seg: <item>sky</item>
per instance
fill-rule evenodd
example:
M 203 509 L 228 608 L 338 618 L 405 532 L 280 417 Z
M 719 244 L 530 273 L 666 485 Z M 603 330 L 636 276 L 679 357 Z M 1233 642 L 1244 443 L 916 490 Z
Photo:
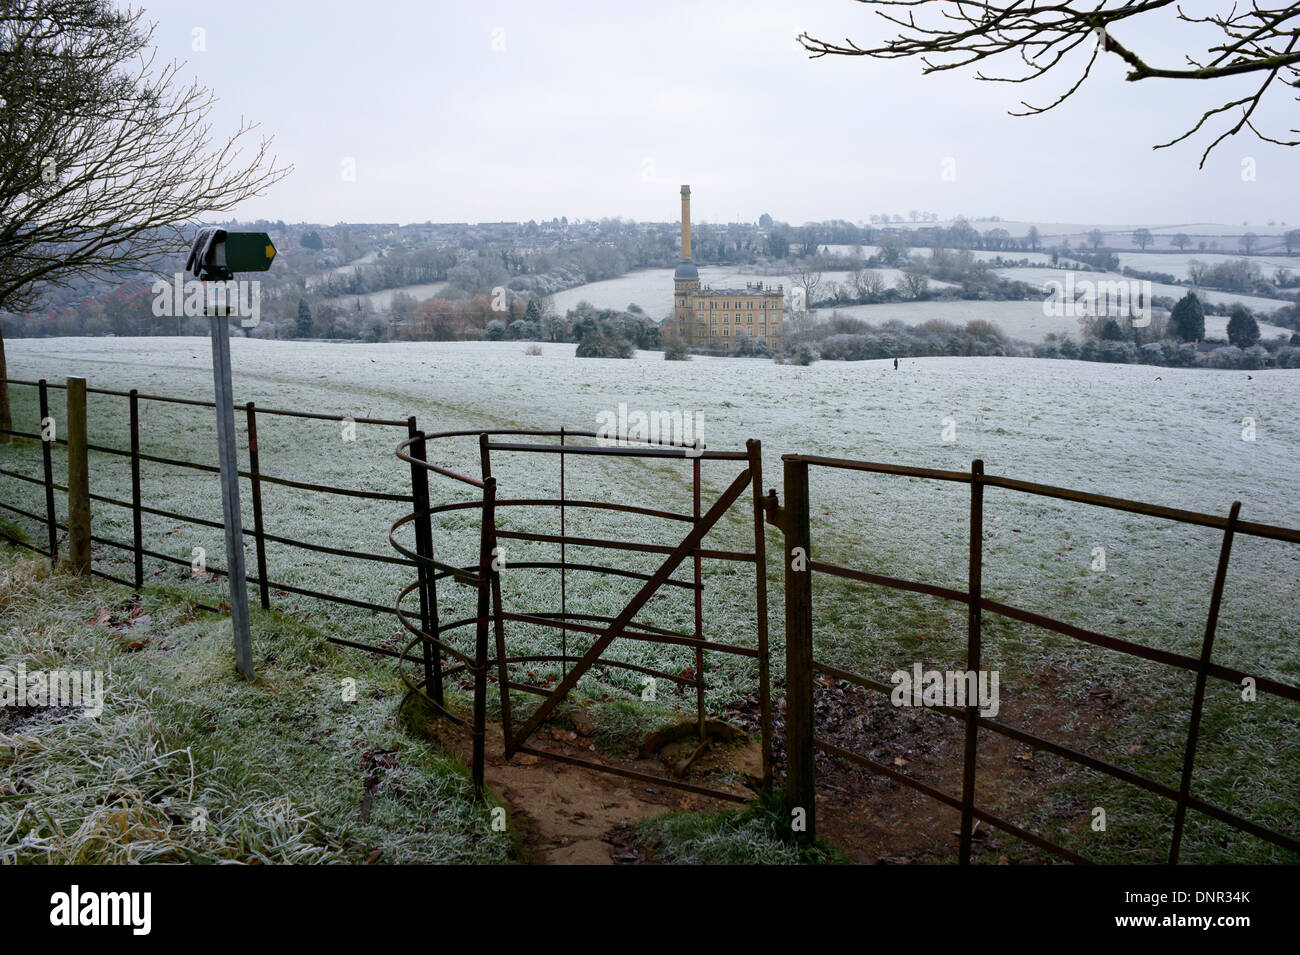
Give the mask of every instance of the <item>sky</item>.
M 648 3 L 356 0 L 223 0 L 221 4 L 144 0 L 160 58 L 184 61 L 183 72 L 214 91 L 213 136 L 229 134 L 244 120 L 256 122 L 292 175 L 232 212 L 239 219 L 333 222 L 513 221 L 614 217 L 675 222 L 680 184 L 691 183 L 696 221 L 754 221 L 763 213 L 791 223 L 837 218 L 860 222 L 877 213 L 925 212 L 1050 223 L 1147 224 L 1300 222 L 1300 151 L 1239 136 L 1224 142 L 1198 170 L 1205 137 L 1163 151 L 1150 148 L 1184 133 L 1207 108 L 1242 95 L 1249 82 L 1125 81 L 1121 61 L 1107 56 L 1075 96 L 1047 116 L 1008 116 L 1021 100 L 1047 103 L 1077 78 L 1077 68 L 1029 86 L 977 81 L 969 69 L 923 76 L 919 62 L 842 57 L 811 58 L 793 39 L 798 33 L 868 43 L 897 32 L 866 5 L 849 0 L 703 0 Z M 1158 17 L 1127 21 L 1113 34 L 1154 64 L 1176 66 L 1206 32 Z M 1264 104 L 1260 119 L 1275 135 L 1300 125 L 1300 105 L 1280 91 Z M 1198 14 L 1225 7 L 1215 0 L 1192 0 L 1184 7 Z

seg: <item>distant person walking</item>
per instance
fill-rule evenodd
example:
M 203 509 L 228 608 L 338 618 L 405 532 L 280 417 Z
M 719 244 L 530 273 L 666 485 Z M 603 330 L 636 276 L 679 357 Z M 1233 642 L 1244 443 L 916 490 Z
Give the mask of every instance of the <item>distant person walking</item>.
M 893 361 L 893 366 L 896 371 L 899 367 L 899 360 L 896 356 Z

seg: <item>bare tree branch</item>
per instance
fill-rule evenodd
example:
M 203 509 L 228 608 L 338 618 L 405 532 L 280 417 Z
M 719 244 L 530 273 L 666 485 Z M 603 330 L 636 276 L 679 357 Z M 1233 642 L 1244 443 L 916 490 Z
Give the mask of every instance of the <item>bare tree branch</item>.
M 885 60 L 917 58 L 924 74 L 977 67 L 975 78 L 986 82 L 1028 83 L 1066 67 L 1067 58 L 1092 42 L 1091 54 L 1063 91 L 1042 107 L 1021 101 L 1024 111 L 1012 111 L 1012 115 L 1031 115 L 1051 111 L 1075 94 L 1090 74 L 1101 52 L 1114 54 L 1128 66 L 1127 79 L 1217 80 L 1253 74 L 1265 75 L 1256 93 L 1207 110 L 1194 125 L 1181 135 L 1154 148 L 1166 148 L 1193 136 L 1210 121 L 1241 107 L 1241 115 L 1210 143 L 1200 158 L 1202 167 L 1214 147 L 1245 129 L 1263 141 L 1292 147 L 1300 143 L 1260 132 L 1251 119 L 1264 96 L 1274 87 L 1300 88 L 1300 5 L 1266 6 L 1255 0 L 1248 5 L 1233 3 L 1225 13 L 1190 15 L 1174 0 L 962 0 L 936 3 L 931 0 L 854 0 L 878 8 L 874 11 L 898 33 L 877 45 L 860 45 L 849 38 L 838 44 L 801 33 L 799 40 L 815 59 L 826 55 L 862 56 Z M 1201 55 L 1185 55 L 1186 65 L 1172 67 L 1152 65 L 1132 47 L 1116 38 L 1112 28 L 1135 17 L 1152 15 L 1169 7 L 1174 21 L 1217 28 L 1222 40 L 1208 46 Z M 1019 57 L 1021 72 L 1010 76 L 984 72 L 983 63 L 1009 55 Z

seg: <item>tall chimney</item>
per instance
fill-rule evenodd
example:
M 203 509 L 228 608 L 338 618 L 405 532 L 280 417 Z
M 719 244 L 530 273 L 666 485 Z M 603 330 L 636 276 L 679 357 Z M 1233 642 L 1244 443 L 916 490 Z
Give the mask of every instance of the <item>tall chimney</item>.
M 691 260 L 691 252 L 690 237 L 691 233 L 690 216 L 690 185 L 681 185 L 681 256 L 684 261 Z

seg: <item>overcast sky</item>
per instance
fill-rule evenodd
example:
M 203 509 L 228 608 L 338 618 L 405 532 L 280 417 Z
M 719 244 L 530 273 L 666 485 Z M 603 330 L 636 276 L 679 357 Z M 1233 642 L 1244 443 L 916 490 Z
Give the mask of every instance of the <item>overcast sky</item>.
M 790 222 L 922 211 L 1065 223 L 1154 224 L 1300 222 L 1300 152 L 1239 136 L 1222 144 L 1202 171 L 1196 168 L 1207 139 L 1156 152 L 1150 146 L 1181 134 L 1208 107 L 1243 94 L 1243 82 L 1123 81 L 1122 63 L 1110 56 L 1072 100 L 1045 117 L 1007 116 L 1021 98 L 1047 102 L 1078 74 L 1062 74 L 1029 87 L 975 81 L 969 71 L 922 76 L 919 63 L 833 57 L 811 60 L 792 40 L 800 30 L 829 39 L 880 40 L 889 28 L 868 7 L 850 0 L 694 0 L 645 3 L 398 0 L 323 2 L 224 0 L 219 4 L 145 0 L 161 57 L 186 60 L 186 70 L 216 92 L 215 132 L 230 131 L 245 116 L 273 135 L 278 156 L 296 167 L 291 177 L 235 212 L 238 217 L 315 221 L 476 221 L 621 216 L 642 220 L 676 220 L 679 184 L 691 183 L 697 220 L 755 220 L 763 211 Z M 1198 28 L 1134 22 L 1114 34 L 1156 64 L 1177 66 Z M 1275 134 L 1300 124 L 1300 106 L 1279 93 L 1260 115 Z M 1190 0 L 1194 11 L 1221 8 L 1214 0 Z M 1245 158 L 1254 161 L 1255 181 L 1242 181 Z M 954 180 L 941 176 L 949 158 Z M 343 177 L 350 160 L 356 180 Z

